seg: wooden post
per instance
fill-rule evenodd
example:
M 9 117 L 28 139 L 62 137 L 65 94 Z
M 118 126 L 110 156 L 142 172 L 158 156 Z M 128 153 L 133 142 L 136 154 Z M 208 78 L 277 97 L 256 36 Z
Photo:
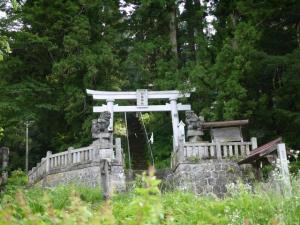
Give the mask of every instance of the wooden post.
M 217 159 L 222 159 L 221 147 L 220 142 L 216 142 L 216 153 Z
M 257 138 L 256 137 L 252 137 L 251 140 L 252 150 L 257 148 Z
M 290 176 L 288 166 L 288 162 L 286 152 L 286 148 L 284 143 L 281 143 L 277 145 L 277 151 L 279 159 L 280 167 L 280 171 L 282 176 L 283 182 L 283 186 L 284 194 L 288 197 L 292 196 L 291 195 L 291 189 Z

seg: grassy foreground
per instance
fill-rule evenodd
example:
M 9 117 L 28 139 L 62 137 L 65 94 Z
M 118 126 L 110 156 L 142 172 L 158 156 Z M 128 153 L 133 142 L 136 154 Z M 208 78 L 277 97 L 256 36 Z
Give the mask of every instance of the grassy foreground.
M 137 186 L 131 193 L 115 195 L 110 201 L 102 201 L 102 195 L 98 189 L 70 186 L 62 186 L 51 189 L 25 188 L 26 179 L 21 172 L 15 172 L 9 182 L 4 193 L 1 195 L 0 210 L 0 224 L 67 224 L 103 224 L 107 225 L 120 224 L 128 224 L 132 225 L 143 224 L 178 224 L 182 225 L 203 224 L 215 224 L 219 225 L 226 224 L 243 224 L 247 225 L 254 224 L 267 224 L 276 225 L 291 224 L 300 225 L 300 179 L 293 180 L 293 195 L 289 198 L 284 198 L 277 194 L 261 190 L 255 192 L 251 191 L 245 185 L 237 185 L 231 189 L 231 196 L 224 199 L 219 199 L 212 196 L 208 197 L 196 197 L 192 194 L 178 191 L 174 192 L 160 193 L 158 186 L 160 182 L 153 177 L 142 177 L 142 185 Z

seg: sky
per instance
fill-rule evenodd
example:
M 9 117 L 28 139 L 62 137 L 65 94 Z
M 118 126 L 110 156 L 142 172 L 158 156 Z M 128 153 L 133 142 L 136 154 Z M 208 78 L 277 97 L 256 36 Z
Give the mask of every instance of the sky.
M 4 14 L 6 13 L 0 10 L 0 18 L 6 17 L 4 16 L 7 14 Z

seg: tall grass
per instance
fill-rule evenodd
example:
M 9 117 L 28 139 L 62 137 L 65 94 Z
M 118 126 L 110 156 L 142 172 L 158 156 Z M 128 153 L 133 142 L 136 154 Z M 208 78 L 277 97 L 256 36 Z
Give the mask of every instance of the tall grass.
M 142 176 L 138 183 L 133 191 L 129 193 L 117 194 L 107 201 L 102 201 L 102 194 L 99 188 L 91 188 L 74 186 L 62 186 L 47 189 L 33 188 L 27 189 L 20 183 L 9 184 L 9 191 L 2 194 L 0 205 L 0 224 L 97 224 L 102 224 L 106 225 L 123 224 L 135 225 L 142 224 L 172 224 L 185 225 L 200 224 L 230 225 L 247 224 L 294 225 L 300 225 L 300 178 L 293 179 L 293 192 L 291 198 L 286 198 L 279 194 L 265 189 L 261 187 L 257 187 L 255 191 L 242 184 L 235 185 L 230 191 L 231 195 L 223 199 L 219 199 L 213 196 L 196 196 L 191 193 L 179 191 L 169 192 L 162 194 L 158 187 L 160 182 L 151 175 L 149 176 Z

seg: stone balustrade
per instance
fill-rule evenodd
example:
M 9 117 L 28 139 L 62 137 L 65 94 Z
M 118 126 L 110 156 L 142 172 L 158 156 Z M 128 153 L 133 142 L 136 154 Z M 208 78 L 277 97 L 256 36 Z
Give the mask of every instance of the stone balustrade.
M 76 149 L 70 148 L 66 151 L 54 154 L 51 153 L 51 151 L 48 151 L 46 157 L 42 158 L 41 162 L 37 163 L 36 167 L 33 167 L 28 173 L 29 184 L 33 184 L 43 178 L 49 174 L 64 170 L 67 171 L 71 170 L 76 167 L 76 165 L 86 164 L 90 164 L 94 162 L 98 162 L 103 159 L 107 159 L 119 165 L 124 166 L 124 157 L 123 152 L 121 146 L 121 139 L 116 137 L 115 144 L 112 148 L 102 149 L 95 145 L 89 145 L 91 146 Z
M 229 159 L 234 157 L 239 158 L 245 157 L 245 156 L 249 155 L 251 150 L 257 148 L 256 138 L 251 138 L 251 142 L 218 142 L 214 143 L 196 142 L 180 142 L 179 146 L 176 151 L 172 154 L 171 161 L 171 167 L 174 168 L 180 163 L 191 162 L 196 162 L 200 160 L 207 159 Z

